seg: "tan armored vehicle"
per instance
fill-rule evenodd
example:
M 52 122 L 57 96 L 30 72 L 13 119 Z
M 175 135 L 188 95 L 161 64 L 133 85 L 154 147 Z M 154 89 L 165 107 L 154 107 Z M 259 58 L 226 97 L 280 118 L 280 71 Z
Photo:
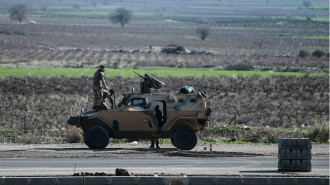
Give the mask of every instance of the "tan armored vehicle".
M 170 138 L 174 146 L 182 150 L 189 150 L 195 147 L 197 143 L 197 137 L 196 132 L 201 130 L 208 125 L 208 118 L 211 112 L 209 99 L 206 92 L 193 93 L 193 89 L 189 87 L 180 88 L 180 93 L 167 94 L 161 93 L 151 93 L 151 88 L 159 89 L 165 84 L 151 75 L 146 74 L 143 76 L 139 75 L 145 80 L 140 83 L 140 93 L 132 92 L 128 94 L 124 94 L 123 100 L 119 103 L 117 108 L 96 112 L 84 113 L 78 116 L 71 116 L 67 124 L 80 126 L 84 133 L 84 141 L 87 146 L 92 149 L 104 149 L 108 144 L 110 138 L 121 139 L 121 138 L 132 139 L 143 139 L 166 138 Z M 158 107 L 161 114 L 154 113 Z

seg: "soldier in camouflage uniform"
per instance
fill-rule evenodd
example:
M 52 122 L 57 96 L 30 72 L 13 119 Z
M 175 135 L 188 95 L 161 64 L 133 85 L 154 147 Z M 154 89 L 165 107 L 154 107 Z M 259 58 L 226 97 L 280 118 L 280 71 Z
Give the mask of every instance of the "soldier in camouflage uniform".
M 158 128 L 161 128 L 163 124 L 163 118 L 162 113 L 159 108 L 159 105 L 157 105 L 154 110 L 154 113 L 156 117 L 158 125 Z M 150 148 L 154 148 L 154 145 L 156 141 L 156 148 L 160 148 L 159 145 L 159 138 L 155 138 L 151 139 L 151 144 Z
M 96 111 L 100 110 L 101 107 L 103 103 L 103 98 L 102 93 L 103 93 L 102 89 L 106 90 L 110 90 L 109 89 L 105 83 L 104 76 L 105 67 L 102 64 L 96 72 L 95 72 L 93 80 L 93 84 L 94 100 L 94 104 L 93 108 L 95 112 Z

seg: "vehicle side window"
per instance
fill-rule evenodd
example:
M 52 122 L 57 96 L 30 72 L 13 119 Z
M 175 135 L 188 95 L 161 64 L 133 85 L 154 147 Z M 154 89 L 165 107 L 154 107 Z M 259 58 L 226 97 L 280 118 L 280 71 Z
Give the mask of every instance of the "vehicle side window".
M 129 106 L 144 106 L 145 104 L 145 99 L 132 99 L 126 104 Z

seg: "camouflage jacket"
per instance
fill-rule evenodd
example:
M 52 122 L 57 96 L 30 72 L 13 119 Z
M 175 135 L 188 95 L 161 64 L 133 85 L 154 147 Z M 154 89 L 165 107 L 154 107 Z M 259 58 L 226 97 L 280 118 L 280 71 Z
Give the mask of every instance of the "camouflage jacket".
M 93 82 L 93 86 L 96 87 L 104 87 L 102 88 L 107 89 L 107 87 L 105 83 L 104 76 L 104 72 L 100 71 L 102 70 L 97 70 L 94 75 Z

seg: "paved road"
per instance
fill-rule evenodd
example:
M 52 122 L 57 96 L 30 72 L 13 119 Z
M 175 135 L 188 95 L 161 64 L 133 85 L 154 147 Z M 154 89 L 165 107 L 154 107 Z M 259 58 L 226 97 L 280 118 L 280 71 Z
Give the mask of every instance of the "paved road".
M 282 174 L 277 172 L 277 159 L 240 158 L 173 158 L 151 159 L 119 159 L 111 158 L 99 159 L 87 158 L 85 159 L 16 159 L 0 160 L 0 176 L 38 176 L 61 175 L 71 175 L 75 172 L 102 172 L 114 174 L 116 168 L 124 168 L 133 173 L 146 174 L 151 174 L 156 173 L 161 175 L 161 173 L 178 175 L 182 174 L 189 175 L 258 175 L 262 176 L 275 175 L 286 175 L 319 176 L 329 176 L 329 160 L 321 160 L 323 159 L 312 160 L 312 172 L 304 173 L 286 173 Z

